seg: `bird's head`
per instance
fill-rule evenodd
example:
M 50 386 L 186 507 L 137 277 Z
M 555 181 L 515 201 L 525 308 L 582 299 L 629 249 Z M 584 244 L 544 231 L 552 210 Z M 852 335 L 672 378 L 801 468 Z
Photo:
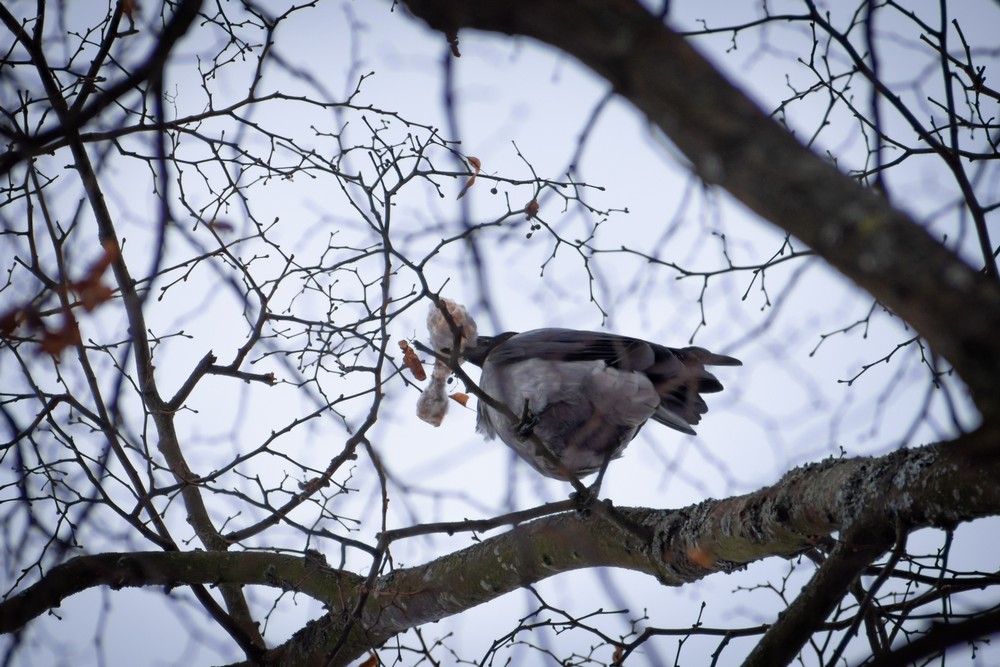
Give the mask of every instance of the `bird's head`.
M 517 334 L 517 332 L 506 332 L 495 336 L 488 336 L 482 335 L 478 336 L 476 345 L 467 347 L 463 350 L 463 358 L 481 368 L 490 352 L 497 346 Z

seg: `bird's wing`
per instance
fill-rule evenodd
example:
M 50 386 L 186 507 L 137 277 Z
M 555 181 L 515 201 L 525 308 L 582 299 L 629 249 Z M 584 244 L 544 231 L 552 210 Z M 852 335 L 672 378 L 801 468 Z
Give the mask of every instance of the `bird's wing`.
M 517 334 L 496 346 L 489 354 L 490 363 L 501 366 L 531 359 L 558 361 L 587 361 L 602 360 L 610 366 L 622 370 L 643 370 L 656 362 L 652 344 L 637 339 L 608 333 L 555 328 L 544 328 Z

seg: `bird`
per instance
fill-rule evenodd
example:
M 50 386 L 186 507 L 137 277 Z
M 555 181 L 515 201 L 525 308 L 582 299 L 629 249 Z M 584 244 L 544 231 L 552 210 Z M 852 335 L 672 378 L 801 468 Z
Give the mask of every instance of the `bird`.
M 479 336 L 475 345 L 463 349 L 463 358 L 482 369 L 478 388 L 490 399 L 479 398 L 477 409 L 477 430 L 489 440 L 498 437 L 543 476 L 568 481 L 599 472 L 598 486 L 609 461 L 619 457 L 649 419 L 690 435 L 708 408 L 702 395 L 722 391 L 723 385 L 705 366 L 741 366 L 742 361 L 698 347 L 673 348 L 618 334 L 557 328 L 544 328 L 521 332 L 508 332 L 493 336 Z

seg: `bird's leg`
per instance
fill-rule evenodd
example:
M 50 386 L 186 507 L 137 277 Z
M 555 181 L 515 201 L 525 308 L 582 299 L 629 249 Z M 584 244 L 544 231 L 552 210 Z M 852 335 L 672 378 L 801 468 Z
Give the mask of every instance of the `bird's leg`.
M 608 468 L 608 466 L 613 457 L 614 451 L 610 450 L 605 456 L 595 481 L 591 485 L 588 490 L 592 498 L 596 499 L 599 493 L 603 479 Z
M 530 437 L 539 421 L 539 417 L 530 410 L 529 405 L 529 399 L 525 398 L 522 411 L 519 422 L 514 427 L 514 432 L 520 439 L 524 439 Z
M 603 479 L 609 464 L 613 457 L 614 451 L 612 450 L 605 456 L 594 482 L 581 493 L 573 492 L 570 497 L 578 504 L 577 511 L 584 516 L 590 516 L 594 503 L 597 501 Z

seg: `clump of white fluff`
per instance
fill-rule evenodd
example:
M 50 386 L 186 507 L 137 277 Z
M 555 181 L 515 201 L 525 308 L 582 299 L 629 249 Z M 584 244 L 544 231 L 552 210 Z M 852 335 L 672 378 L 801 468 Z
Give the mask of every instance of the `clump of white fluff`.
M 438 427 L 441 424 L 448 408 L 448 398 L 445 393 L 445 383 L 452 370 L 442 361 L 436 359 L 429 386 L 422 392 L 417 404 L 417 416 L 424 421 Z M 476 324 L 464 306 L 448 299 L 440 299 L 452 321 L 460 332 L 459 355 L 466 347 L 475 345 L 478 337 Z M 432 346 L 438 352 L 452 349 L 455 342 L 455 333 L 438 305 L 432 304 L 427 319 L 427 325 Z

